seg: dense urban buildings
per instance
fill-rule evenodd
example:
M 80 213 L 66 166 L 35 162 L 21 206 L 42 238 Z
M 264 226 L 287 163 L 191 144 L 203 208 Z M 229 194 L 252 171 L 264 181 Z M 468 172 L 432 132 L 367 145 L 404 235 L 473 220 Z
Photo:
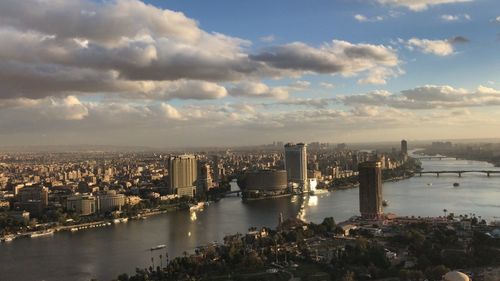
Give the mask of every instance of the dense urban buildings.
M 287 179 L 289 183 L 297 184 L 299 189 L 303 191 L 307 191 L 307 145 L 303 143 L 294 144 L 292 143 L 288 143 L 284 146 L 285 152 L 285 169 L 287 173 Z
M 383 214 L 382 205 L 382 166 L 380 162 L 376 161 L 368 161 L 359 164 L 358 168 L 359 174 L 359 204 L 361 216 L 366 219 L 377 219 L 381 218 Z
M 196 186 L 198 170 L 198 161 L 194 155 L 181 155 L 179 156 L 171 157 L 169 161 L 169 168 L 170 188 L 173 192 L 179 196 L 183 196 L 194 197 L 196 192 Z

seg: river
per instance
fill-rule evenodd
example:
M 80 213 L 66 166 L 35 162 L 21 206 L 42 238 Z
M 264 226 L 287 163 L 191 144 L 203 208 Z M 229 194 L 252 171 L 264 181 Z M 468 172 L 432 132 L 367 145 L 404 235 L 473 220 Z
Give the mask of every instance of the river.
M 151 265 L 151 253 L 148 249 L 156 245 L 167 244 L 165 249 L 154 252 L 156 266 L 159 262 L 158 255 L 168 253 L 171 257 L 182 255 L 184 251 L 192 252 L 195 247 L 214 241 L 221 241 L 225 235 L 240 232 L 246 232 L 250 226 L 261 226 L 276 227 L 280 212 L 285 217 L 295 217 L 303 205 L 302 218 L 308 221 L 321 222 L 324 217 L 333 216 L 338 222 L 358 214 L 358 189 L 335 191 L 305 199 L 299 198 L 283 198 L 243 203 L 239 197 L 229 197 L 211 205 L 198 212 L 180 211 L 151 217 L 147 219 L 71 233 L 67 232 L 56 233 L 52 236 L 27 239 L 20 239 L 0 244 L 0 281 L 22 280 L 26 281 L 37 280 L 58 281 L 76 280 L 88 281 L 94 278 L 100 281 L 107 281 L 124 272 L 133 273 L 135 267 L 146 267 Z M 443 208 L 456 214 L 474 214 L 488 220 L 496 220 L 496 216 L 500 216 L 500 174 L 488 177 L 484 174 L 465 174 L 460 178 L 456 175 L 423 175 L 400 181 L 384 183 L 383 192 L 384 198 L 390 202 L 385 211 L 400 215 L 431 216 L 443 216 Z M 485 162 L 448 159 L 441 160 L 422 160 L 424 170 L 500 170 Z M 455 182 L 459 183 L 460 187 L 452 187 Z

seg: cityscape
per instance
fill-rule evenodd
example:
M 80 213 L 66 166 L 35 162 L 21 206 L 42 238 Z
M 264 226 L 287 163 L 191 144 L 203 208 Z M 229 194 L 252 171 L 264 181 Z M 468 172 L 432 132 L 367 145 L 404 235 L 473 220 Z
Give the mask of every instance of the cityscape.
M 500 3 L 495 0 L 317 0 L 235 1 L 77 0 L 0 0 L 0 281 L 200 281 L 205 280 L 268 281 L 500 281 L 500 89 L 499 83 Z

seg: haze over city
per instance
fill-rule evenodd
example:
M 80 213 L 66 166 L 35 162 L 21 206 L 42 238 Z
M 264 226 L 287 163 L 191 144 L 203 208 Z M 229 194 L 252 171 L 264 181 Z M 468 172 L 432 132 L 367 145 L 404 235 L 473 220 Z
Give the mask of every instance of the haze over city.
M 166 146 L 241 145 L 268 143 L 274 140 L 352 142 L 397 140 L 401 138 L 416 139 L 490 138 L 499 137 L 500 103 L 499 56 L 500 2 L 493 0 L 448 0 L 284 1 L 136 1 L 43 1 L 28 0 L 0 2 L 0 132 L 3 146 L 16 145 L 81 144 Z

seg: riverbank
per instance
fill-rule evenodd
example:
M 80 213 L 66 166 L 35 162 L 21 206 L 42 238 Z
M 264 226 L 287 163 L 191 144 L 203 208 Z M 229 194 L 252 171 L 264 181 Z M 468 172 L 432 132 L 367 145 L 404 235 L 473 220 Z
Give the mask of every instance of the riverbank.
M 412 173 L 404 176 L 400 176 L 394 177 L 387 179 L 383 180 L 384 184 L 386 182 L 396 182 L 404 180 L 409 179 L 415 176 L 416 175 Z M 359 187 L 359 183 L 350 183 L 352 184 L 341 185 L 328 189 L 330 190 L 342 190 L 358 188 Z
M 113 225 L 113 224 L 126 223 L 130 220 L 136 220 L 147 219 L 148 217 L 160 215 L 165 214 L 176 211 L 187 210 L 189 209 L 189 206 L 183 207 L 178 204 L 174 206 L 169 206 L 169 208 L 161 210 L 159 209 L 151 210 L 146 212 L 142 212 L 135 216 L 131 216 L 119 218 L 115 218 L 103 219 L 96 221 L 82 223 L 76 224 L 62 225 L 58 225 L 51 227 L 47 227 L 42 229 L 38 229 L 33 231 L 28 231 L 20 233 L 15 233 L 7 234 L 1 237 L 0 238 L 0 242 L 10 242 L 16 239 L 25 238 L 34 238 L 46 236 L 51 235 L 57 232 L 65 231 L 69 231 L 73 232 L 101 227 L 105 227 Z
M 481 154 L 468 153 L 456 151 L 442 151 L 438 152 L 434 150 L 430 149 L 423 149 L 416 152 L 427 155 L 442 155 L 448 157 L 455 158 L 458 160 L 463 159 L 461 160 L 466 160 L 484 162 L 490 163 L 496 167 L 500 167 L 500 160 L 498 156 L 494 157 L 493 154 L 497 154 L 497 151 L 484 152 Z

